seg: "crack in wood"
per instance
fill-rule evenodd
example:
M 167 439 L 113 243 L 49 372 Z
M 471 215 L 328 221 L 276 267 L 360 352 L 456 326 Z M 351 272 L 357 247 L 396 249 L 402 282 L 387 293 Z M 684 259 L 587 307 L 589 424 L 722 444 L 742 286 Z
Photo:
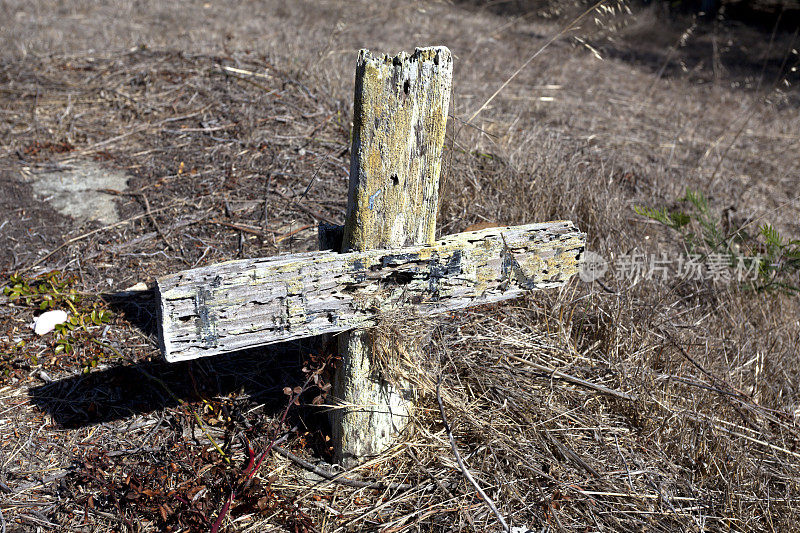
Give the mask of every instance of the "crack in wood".
M 174 361 L 221 353 L 304 337 L 373 325 L 383 313 L 404 309 L 410 313 L 425 314 L 439 313 L 515 297 L 527 290 L 555 287 L 563 284 L 578 270 L 586 237 L 567 221 L 505 228 L 493 228 L 445 237 L 431 245 L 410 247 L 394 250 L 372 250 L 339 254 L 332 251 L 286 255 L 269 258 L 232 261 L 162 277 L 157 282 L 160 305 L 162 346 L 167 360 Z

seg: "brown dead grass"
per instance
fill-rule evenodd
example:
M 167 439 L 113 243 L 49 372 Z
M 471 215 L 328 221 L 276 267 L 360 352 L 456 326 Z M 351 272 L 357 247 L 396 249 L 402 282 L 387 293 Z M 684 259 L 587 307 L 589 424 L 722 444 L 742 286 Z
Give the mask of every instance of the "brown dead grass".
M 456 71 L 440 220 L 442 233 L 487 220 L 513 223 L 572 218 L 589 236 L 590 248 L 612 259 L 634 248 L 679 254 L 681 243 L 633 213 L 633 204 L 668 205 L 688 187 L 705 191 L 717 211 L 734 207 L 733 224 L 769 220 L 789 236 L 800 236 L 799 161 L 800 114 L 796 87 L 774 84 L 793 35 L 769 38 L 733 24 L 694 28 L 692 20 L 667 24 L 657 13 L 605 14 L 576 31 L 581 40 L 559 39 L 534 61 L 468 126 L 465 122 L 524 60 L 564 24 L 438 3 L 340 2 L 241 4 L 151 1 L 135 5 L 118 2 L 3 2 L 0 34 L 0 177 L 4 226 L 0 264 L 6 270 L 59 268 L 77 276 L 83 290 L 96 294 L 199 264 L 313 248 L 316 219 L 341 220 L 345 204 L 352 67 L 357 47 L 391 51 L 442 42 L 455 51 Z M 435 399 L 434 382 L 442 376 L 444 404 L 462 455 L 473 474 L 510 522 L 539 531 L 790 531 L 798 528 L 800 307 L 795 297 L 741 292 L 731 285 L 623 280 L 608 276 L 605 289 L 576 281 L 558 293 L 537 293 L 516 302 L 460 313 L 417 328 L 431 355 L 412 370 L 420 400 L 415 428 L 395 448 L 359 469 L 354 476 L 414 485 L 408 492 L 355 489 L 320 480 L 279 455 L 269 456 L 255 485 L 243 492 L 225 524 L 230 531 L 487 531 L 498 526 L 456 467 Z M 303 365 L 317 368 L 330 352 L 308 343 L 179 365 L 160 364 L 150 330 L 151 303 L 145 295 L 115 306 L 121 313 L 105 336 L 100 368 L 81 378 L 80 357 L 92 355 L 87 345 L 70 358 L 52 356 L 52 341 L 33 338 L 26 328 L 34 310 L 0 305 L 0 341 L 5 353 L 22 337 L 29 352 L 15 351 L 0 393 L 0 510 L 9 530 L 208 530 L 248 464 L 247 442 L 262 450 L 274 436 L 297 424 L 287 447 L 309 460 L 328 457 L 324 426 L 313 407 L 294 408 L 285 428 L 274 427 L 287 401 L 281 389 L 304 383 Z M 132 173 L 128 191 L 119 195 L 118 209 L 125 222 L 115 227 L 78 226 L 58 218 L 19 181 L 19 174 L 88 159 Z M 631 401 L 559 378 L 555 371 L 635 397 Z M 230 464 L 210 445 L 219 442 Z M 224 66 L 258 74 L 235 74 Z

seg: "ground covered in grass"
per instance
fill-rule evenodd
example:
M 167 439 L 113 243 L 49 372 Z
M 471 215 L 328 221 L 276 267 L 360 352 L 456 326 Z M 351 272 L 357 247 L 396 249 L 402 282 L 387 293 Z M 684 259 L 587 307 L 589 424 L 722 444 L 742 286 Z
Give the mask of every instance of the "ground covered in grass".
M 800 524 L 800 317 L 798 268 L 791 255 L 800 234 L 800 93 L 796 84 L 800 40 L 793 28 L 751 28 L 733 20 L 704 21 L 635 5 L 572 6 L 566 10 L 541 2 L 512 2 L 501 9 L 474 2 L 296 2 L 228 3 L 154 0 L 145 2 L 4 2 L 0 11 L 0 123 L 0 286 L 0 386 L 0 522 L 7 531 L 499 531 L 495 517 L 456 465 L 436 398 L 436 380 L 457 447 L 473 475 L 509 523 L 539 531 L 791 531 Z M 338 357 L 334 344 L 317 339 L 185 363 L 165 364 L 157 351 L 152 280 L 165 273 L 224 260 L 314 249 L 317 223 L 343 221 L 349 168 L 353 69 L 358 48 L 392 52 L 435 43 L 449 46 L 455 57 L 454 93 L 447 135 L 439 233 L 455 233 L 476 222 L 524 223 L 569 218 L 588 234 L 589 248 L 609 263 L 598 283 L 575 280 L 561 291 L 535 293 L 513 302 L 399 325 L 389 316 L 381 328 L 424 345 L 428 357 L 403 368 L 419 396 L 416 421 L 395 447 L 334 481 L 324 406 L 337 402 L 327 392 Z M 712 258 L 770 257 L 753 279 L 711 275 Z M 37 337 L 29 325 L 44 309 L 64 309 L 73 320 L 54 332 Z M 696 257 L 702 275 L 687 275 L 685 260 Z M 639 256 L 641 269 L 626 268 Z

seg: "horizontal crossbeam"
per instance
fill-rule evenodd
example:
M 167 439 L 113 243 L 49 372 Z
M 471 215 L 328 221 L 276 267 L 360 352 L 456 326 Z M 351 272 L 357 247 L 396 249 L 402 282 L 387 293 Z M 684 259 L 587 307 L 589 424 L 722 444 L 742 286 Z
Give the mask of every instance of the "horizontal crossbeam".
M 585 237 L 568 220 L 511 227 L 492 228 L 446 236 L 432 245 L 386 250 L 371 250 L 341 254 L 330 251 L 231 261 L 169 275 L 156 280 L 160 314 L 161 346 L 167 361 L 186 360 L 327 333 L 374 325 L 382 313 L 401 311 L 424 316 L 514 298 L 526 291 L 561 286 L 578 270 L 585 245 Z

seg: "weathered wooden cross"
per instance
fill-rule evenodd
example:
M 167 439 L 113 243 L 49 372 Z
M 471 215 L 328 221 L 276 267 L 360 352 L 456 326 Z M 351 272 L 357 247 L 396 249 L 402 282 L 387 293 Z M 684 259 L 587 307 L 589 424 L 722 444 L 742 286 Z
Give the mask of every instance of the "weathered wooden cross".
M 568 221 L 493 228 L 435 238 L 441 160 L 452 80 L 452 55 L 446 47 L 434 47 L 392 57 L 360 51 L 356 70 L 353 133 L 348 205 L 341 249 L 232 261 L 164 276 L 157 281 L 162 349 L 167 361 L 180 361 L 338 331 L 341 360 L 332 394 L 342 407 L 332 410 L 334 445 L 338 458 L 346 462 L 381 452 L 407 424 L 412 405 L 404 383 L 391 382 L 377 371 L 374 342 L 381 342 L 369 332 L 384 313 L 398 310 L 422 316 L 514 298 L 525 291 L 561 286 L 579 269 L 586 238 Z M 321 229 L 321 243 L 336 231 Z

